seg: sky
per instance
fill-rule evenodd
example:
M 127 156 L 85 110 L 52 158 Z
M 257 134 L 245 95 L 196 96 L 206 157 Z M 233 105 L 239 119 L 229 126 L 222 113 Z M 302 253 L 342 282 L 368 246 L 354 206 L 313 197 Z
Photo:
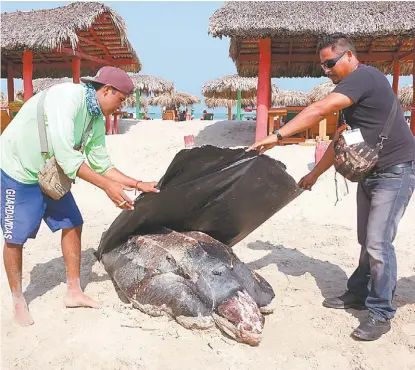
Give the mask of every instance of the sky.
M 140 73 L 161 77 L 173 82 L 177 91 L 188 92 L 201 98 L 202 103 L 195 106 L 196 113 L 202 111 L 204 107 L 201 89 L 207 81 L 227 75 L 236 73 L 236 68 L 229 56 L 229 38 L 218 39 L 208 35 L 209 18 L 218 8 L 222 6 L 224 2 L 198 1 L 100 1 L 111 7 L 123 18 L 127 26 L 127 36 L 142 63 L 143 67 Z M 5 1 L 1 0 L 1 12 L 11 12 L 19 10 L 35 10 L 53 8 L 69 4 L 69 2 L 13 1 Z M 282 90 L 297 90 L 308 92 L 315 86 L 329 80 L 325 78 L 281 78 L 272 80 Z M 400 76 L 399 87 L 412 83 L 412 76 L 404 77 Z M 7 80 L 1 78 L 1 91 L 7 92 Z M 22 80 L 15 80 L 15 85 L 17 89 L 22 87 Z M 216 108 L 215 112 L 226 112 L 225 108 Z M 391 83 L 393 77 L 387 76 Z

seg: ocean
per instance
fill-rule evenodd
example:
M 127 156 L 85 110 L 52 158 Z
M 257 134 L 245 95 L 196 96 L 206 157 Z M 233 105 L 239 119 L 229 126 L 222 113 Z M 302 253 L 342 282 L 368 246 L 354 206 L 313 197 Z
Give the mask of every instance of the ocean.
M 213 113 L 214 115 L 213 119 L 216 120 L 227 120 L 228 115 L 225 111 L 225 113 L 221 112 L 216 112 L 213 110 L 206 109 L 208 113 Z M 161 119 L 162 117 L 160 109 L 156 109 L 149 107 L 149 110 L 147 114 L 153 119 Z M 244 112 L 242 109 L 242 119 L 246 119 L 248 117 L 255 117 L 257 113 L 253 112 Z M 195 112 L 194 115 L 194 119 L 199 119 L 203 116 L 203 112 Z M 129 113 L 133 113 L 135 117 L 135 108 L 128 108 L 125 110 Z M 237 112 L 233 112 L 234 115 Z

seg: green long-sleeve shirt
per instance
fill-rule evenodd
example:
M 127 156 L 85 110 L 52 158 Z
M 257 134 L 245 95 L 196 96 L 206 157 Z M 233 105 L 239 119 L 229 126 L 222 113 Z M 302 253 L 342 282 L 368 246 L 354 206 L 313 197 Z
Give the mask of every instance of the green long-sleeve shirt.
M 68 177 L 75 179 L 78 169 L 84 161 L 84 155 L 80 152 L 73 149 L 75 145 L 80 145 L 82 134 L 86 129 L 92 117 L 87 110 L 85 95 L 85 89 L 82 85 L 69 82 L 53 86 L 47 92 L 44 103 L 45 122 L 49 147 L 49 156 L 55 156 L 58 163 Z M 37 104 L 41 94 L 36 94 L 24 104 L 18 113 L 5 130 L 0 137 L 1 153 L 1 167 L 9 176 L 22 183 L 36 183 L 38 171 L 45 160 L 41 154 L 37 117 Z M 105 122 L 103 116 L 94 118 L 92 129 L 86 142 L 85 153 L 88 162 L 92 169 L 101 174 L 105 173 L 113 167 L 105 147 Z

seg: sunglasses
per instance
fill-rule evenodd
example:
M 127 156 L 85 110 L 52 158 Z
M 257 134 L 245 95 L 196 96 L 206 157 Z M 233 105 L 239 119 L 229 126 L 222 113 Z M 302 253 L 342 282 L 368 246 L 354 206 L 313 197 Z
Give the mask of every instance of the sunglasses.
M 336 57 L 335 57 L 331 59 L 326 60 L 325 62 L 321 63 L 321 67 L 324 69 L 326 68 L 330 69 L 334 67 L 339 60 L 349 51 L 347 50 L 341 54 Z

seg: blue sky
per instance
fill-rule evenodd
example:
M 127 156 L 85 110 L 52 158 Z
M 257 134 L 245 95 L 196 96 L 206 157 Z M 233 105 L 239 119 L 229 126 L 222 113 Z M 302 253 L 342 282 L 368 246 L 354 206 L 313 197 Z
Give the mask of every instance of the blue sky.
M 202 1 L 194 2 L 183 1 L 179 2 L 139 1 L 135 2 L 123 1 L 102 1 L 117 12 L 125 20 L 128 30 L 128 37 L 143 65 L 142 74 L 149 74 L 164 78 L 174 82 L 177 91 L 184 91 L 199 96 L 202 100 L 202 104 L 196 107 L 196 112 L 204 109 L 203 100 L 200 90 L 206 81 L 218 78 L 224 75 L 236 73 L 236 68 L 229 56 L 229 38 L 214 38 L 207 33 L 209 18 L 223 3 Z M 1 12 L 8 12 L 20 10 L 33 10 L 51 8 L 65 5 L 70 2 L 19 2 L 1 1 Z M 306 78 L 298 79 L 283 78 L 272 80 L 282 89 L 300 90 L 307 92 L 316 85 L 328 79 L 324 78 Z M 412 77 L 400 77 L 399 87 L 412 83 Z M 1 91 L 7 91 L 6 79 L 1 79 Z M 22 80 L 15 80 L 16 88 L 22 88 Z M 225 108 L 219 109 L 215 112 L 225 112 Z M 387 76 L 391 82 L 391 76 Z

